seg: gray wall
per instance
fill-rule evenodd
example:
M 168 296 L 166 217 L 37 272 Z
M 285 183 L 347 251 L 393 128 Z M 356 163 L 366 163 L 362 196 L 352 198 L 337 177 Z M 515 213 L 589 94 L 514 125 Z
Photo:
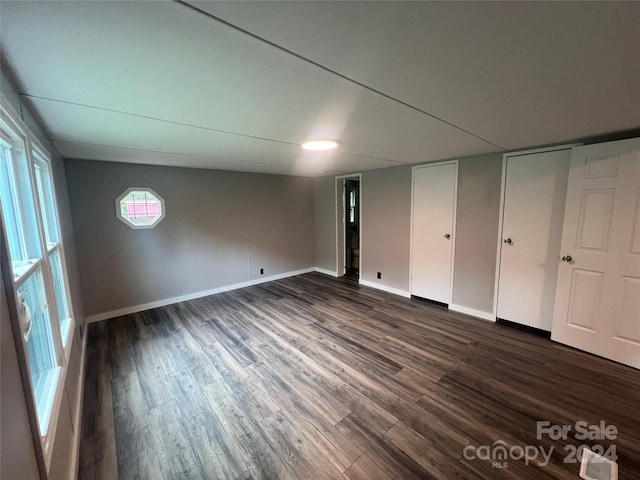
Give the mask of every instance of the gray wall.
M 336 266 L 336 226 L 335 181 L 334 177 L 318 177 L 313 179 L 314 193 L 315 244 L 315 266 L 322 269 L 335 272 Z
M 75 425 L 73 416 L 79 399 L 81 351 L 82 338 L 80 334 L 84 321 L 84 313 L 76 257 L 74 231 L 71 216 L 66 179 L 64 161 L 33 114 L 29 105 L 23 101 L 9 76 L 2 69 L 0 80 L 1 91 L 28 127 L 52 156 L 52 170 L 60 218 L 61 230 L 72 298 L 72 308 L 77 325 L 67 370 L 67 374 L 54 445 L 54 452 L 50 469 L 50 479 L 68 479 L 71 466 L 71 459 L 74 445 L 72 437 L 79 426 Z M 26 412 L 26 400 L 21 386 L 16 354 L 11 333 L 11 320 L 4 308 L 5 299 L 3 292 L 2 331 L 2 375 L 1 382 L 2 406 L 1 430 L 2 440 L 2 452 L 0 463 L 2 478 L 38 478 L 33 473 L 35 454 L 30 434 L 28 419 L 22 412 Z M 29 436 L 25 437 L 24 432 L 29 432 Z
M 367 281 L 407 291 L 409 288 L 410 240 L 411 188 L 412 169 L 409 165 L 365 172 L 362 179 L 362 227 L 361 250 L 361 279 Z M 378 271 L 383 275 L 380 281 L 375 277 Z
M 76 160 L 66 160 L 66 168 L 77 242 L 78 263 L 83 281 L 83 296 L 87 315 L 98 314 L 186 295 L 315 266 L 313 182 L 309 178 Z M 153 229 L 132 230 L 116 218 L 114 201 L 127 187 L 150 187 L 165 199 L 167 217 Z M 264 275 L 260 276 L 260 268 L 264 268 Z
M 496 262 L 502 168 L 502 154 L 490 154 L 464 158 L 459 161 L 456 235 L 453 290 L 452 300 L 454 304 L 486 312 L 492 312 L 493 308 Z
M 459 163 L 458 194 L 456 229 L 456 255 L 454 267 L 453 303 L 486 312 L 492 312 L 499 211 L 502 153 L 461 158 Z M 361 279 L 370 282 L 404 291 L 409 290 L 410 260 L 410 231 L 412 166 L 400 166 L 391 168 L 362 172 L 362 218 Z M 314 180 L 315 192 L 317 266 L 335 271 L 335 242 L 336 220 L 334 193 L 336 177 L 323 177 Z M 378 271 L 383 274 L 379 281 L 375 275 Z

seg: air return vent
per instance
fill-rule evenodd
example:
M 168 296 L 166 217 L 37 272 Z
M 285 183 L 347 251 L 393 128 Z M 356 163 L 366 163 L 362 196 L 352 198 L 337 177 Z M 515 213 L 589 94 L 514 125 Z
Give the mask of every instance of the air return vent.
M 580 478 L 587 480 L 618 480 L 618 464 L 586 448 L 582 449 L 582 456 L 580 472 L 579 471 Z

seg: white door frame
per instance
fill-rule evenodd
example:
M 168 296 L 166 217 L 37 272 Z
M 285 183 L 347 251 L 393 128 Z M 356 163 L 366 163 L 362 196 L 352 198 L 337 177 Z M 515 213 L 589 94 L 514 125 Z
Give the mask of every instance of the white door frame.
M 494 289 L 493 310 L 491 314 L 494 319 L 497 319 L 498 292 L 499 286 L 501 259 L 504 215 L 506 186 L 507 164 L 508 158 L 526 155 L 551 152 L 563 150 L 569 150 L 577 146 L 581 146 L 582 142 L 569 144 L 520 151 L 510 152 L 503 154 L 501 178 L 501 188 L 499 212 L 498 233 L 497 237 L 495 278 L 494 283 Z
M 360 254 L 360 266 L 358 270 L 358 278 L 361 279 L 363 263 L 362 246 L 362 173 L 357 173 L 353 174 L 335 176 L 335 194 L 334 194 L 336 205 L 336 223 L 335 227 L 336 231 L 336 277 L 341 277 L 345 275 L 344 268 L 346 264 L 346 222 L 343 221 L 344 224 L 342 237 L 339 235 L 339 231 L 341 219 L 341 215 L 344 215 L 344 180 L 349 179 L 357 179 L 359 183 L 358 193 L 359 215 L 359 233 L 358 237 Z M 343 200 L 341 205 L 338 200 L 339 182 Z M 339 250 L 340 240 L 344 249 L 342 259 L 340 259 Z M 340 269 L 340 260 L 343 266 Z
M 410 250 L 409 295 L 412 296 L 413 260 L 413 252 L 414 248 L 413 241 L 413 235 L 414 201 L 415 173 L 416 169 L 429 167 L 455 164 L 454 200 L 453 208 L 452 243 L 452 247 L 450 271 L 450 280 L 448 304 L 452 305 L 455 255 L 455 247 L 457 238 L 456 234 L 457 214 L 458 177 L 459 159 L 447 161 L 428 163 L 412 166 L 411 192 L 410 231 Z

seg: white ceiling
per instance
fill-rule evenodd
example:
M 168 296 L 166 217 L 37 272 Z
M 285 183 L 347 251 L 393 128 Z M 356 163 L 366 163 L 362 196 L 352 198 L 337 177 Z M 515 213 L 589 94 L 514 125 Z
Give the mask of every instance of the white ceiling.
M 0 2 L 2 61 L 40 116 L 63 157 L 315 176 L 549 144 L 640 127 L 640 2 L 565 3 L 543 2 L 238 2 L 190 1 L 193 8 L 174 2 L 57 2 L 4 2 Z M 304 152 L 299 145 L 309 137 L 331 137 L 341 141 L 338 153 Z

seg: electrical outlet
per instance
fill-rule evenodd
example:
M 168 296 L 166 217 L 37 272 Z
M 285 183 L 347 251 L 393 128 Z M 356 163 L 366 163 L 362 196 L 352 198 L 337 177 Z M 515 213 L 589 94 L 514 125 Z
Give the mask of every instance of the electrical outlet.
M 377 272 L 377 279 L 381 279 L 381 272 Z
M 264 274 L 264 268 L 262 268 L 261 267 L 260 272 L 261 275 Z

